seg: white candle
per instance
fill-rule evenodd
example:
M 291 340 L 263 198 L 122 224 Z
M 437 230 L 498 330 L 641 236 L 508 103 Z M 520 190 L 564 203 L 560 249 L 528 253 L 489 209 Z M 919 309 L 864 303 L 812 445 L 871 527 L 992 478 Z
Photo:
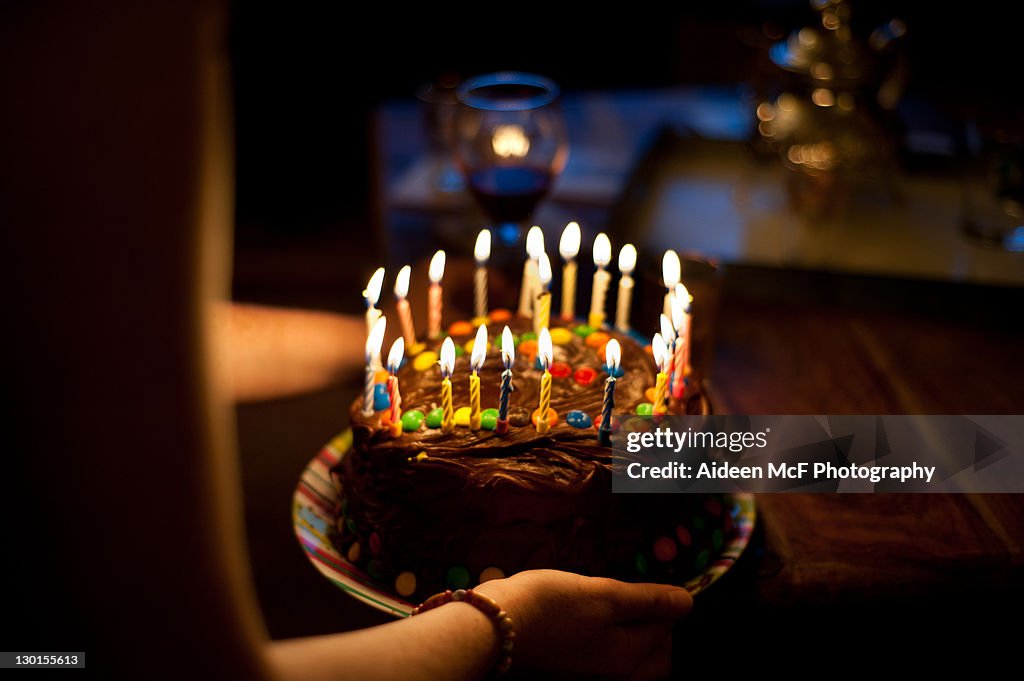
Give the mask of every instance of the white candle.
M 672 322 L 676 335 L 673 365 L 673 374 L 670 389 L 672 398 L 681 399 L 685 393 L 685 380 L 689 349 L 689 340 L 688 336 L 689 320 L 687 309 L 689 295 L 685 288 L 682 284 L 678 284 L 672 297 Z
M 538 264 L 539 293 L 535 299 L 534 322 L 534 332 L 540 335 L 541 329 L 549 328 L 551 302 L 550 283 L 552 279 L 552 271 L 549 258 L 546 253 L 542 253 L 539 259 Z
M 611 244 L 606 234 L 601 233 L 596 236 L 593 248 L 593 259 L 597 269 L 594 273 L 591 303 L 588 323 L 591 327 L 598 328 L 603 327 L 605 315 L 605 303 L 607 291 L 611 277 L 605 268 L 611 262 Z
M 439 338 L 441 333 L 442 316 L 443 308 L 441 281 L 444 273 L 446 258 L 444 250 L 438 250 L 432 258 L 429 266 L 428 275 L 431 282 L 428 298 L 428 337 L 433 339 Z
M 363 294 L 367 308 L 365 318 L 368 338 L 377 320 L 381 317 L 382 313 L 380 309 L 376 307 L 381 293 L 383 281 L 385 274 L 385 269 L 381 267 L 376 270 L 371 277 Z M 379 359 L 378 359 L 373 369 L 381 369 Z
M 407 299 L 411 273 L 411 267 L 407 265 L 400 269 L 395 282 L 394 291 L 397 300 L 396 305 L 402 328 L 402 332 L 405 344 L 415 354 L 416 340 L 415 330 L 410 305 Z
M 564 263 L 563 268 L 561 314 L 562 319 L 568 321 L 575 319 L 575 305 L 577 274 L 577 266 L 575 258 L 578 254 L 581 243 L 581 231 L 578 224 L 574 221 L 567 224 L 561 236 L 559 244 L 559 251 Z
M 526 248 L 528 257 L 524 265 L 524 269 L 519 306 L 519 315 L 526 317 L 531 317 L 533 305 L 533 300 L 539 291 L 538 261 L 541 254 L 545 252 L 543 231 L 537 226 L 532 226 L 528 232 L 526 240 Z
M 676 333 L 672 323 L 666 315 L 660 313 L 660 333 L 665 342 L 668 354 L 667 372 L 669 383 L 669 394 L 671 394 L 671 383 L 674 377 L 676 337 Z
M 667 250 L 663 257 L 663 280 L 667 290 L 664 300 L 663 313 L 667 316 L 671 317 L 671 299 L 675 285 L 680 282 L 681 272 L 681 264 L 677 253 L 673 250 Z
M 475 272 L 474 285 L 475 316 L 479 318 L 488 315 L 488 280 L 487 263 L 491 250 L 491 235 L 489 229 L 483 229 L 478 233 L 474 249 L 474 255 L 477 267 Z
M 636 248 L 631 244 L 627 244 L 619 251 L 618 266 L 621 273 L 618 290 L 616 318 L 615 325 L 616 329 L 624 333 L 628 332 L 630 328 L 629 320 L 634 281 L 631 275 L 635 268 L 637 257 Z
M 386 327 L 386 318 L 382 316 L 377 320 L 366 341 L 365 350 L 366 365 L 364 385 L 364 403 L 362 413 L 364 417 L 371 417 L 375 414 L 374 403 L 375 377 L 377 371 L 373 367 L 375 362 L 379 364 L 381 348 Z

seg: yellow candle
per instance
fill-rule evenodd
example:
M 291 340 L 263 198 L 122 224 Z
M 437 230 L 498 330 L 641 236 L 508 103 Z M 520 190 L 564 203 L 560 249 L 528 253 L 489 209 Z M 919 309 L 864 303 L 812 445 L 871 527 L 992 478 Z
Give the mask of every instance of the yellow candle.
M 549 370 L 552 360 L 553 351 L 551 338 L 548 329 L 544 328 L 540 333 L 538 340 L 538 353 L 544 371 L 542 377 L 540 389 L 540 401 L 536 427 L 539 434 L 546 434 L 550 428 L 548 413 L 550 408 L 552 379 Z
M 611 245 L 607 236 L 603 232 L 595 238 L 593 250 L 593 259 L 597 269 L 594 274 L 591 303 L 588 323 L 591 327 L 598 328 L 603 327 L 605 315 L 605 303 L 607 291 L 611 276 L 605 269 L 611 259 Z
M 471 357 L 472 372 L 469 385 L 470 393 L 470 429 L 475 431 L 480 429 L 481 425 L 480 390 L 480 379 L 478 373 L 482 368 L 485 360 L 488 340 L 486 325 L 480 324 L 474 342 Z
M 551 296 L 549 288 L 552 277 L 552 272 L 549 258 L 546 253 L 542 253 L 538 262 L 538 273 L 540 285 L 540 291 L 536 301 L 536 307 L 534 317 L 534 331 L 539 334 L 541 329 L 549 327 L 550 318 Z
M 629 320 L 631 304 L 631 299 L 633 294 L 634 282 L 631 275 L 636 266 L 637 253 L 635 247 L 631 244 L 626 244 L 620 251 L 618 265 L 622 275 L 619 282 L 615 328 L 624 333 L 628 332 L 630 328 Z
M 483 228 L 478 235 L 474 249 L 474 255 L 477 266 L 474 279 L 474 308 L 475 316 L 480 317 L 486 316 L 488 307 L 487 300 L 488 296 L 487 287 L 487 262 L 489 258 L 491 249 L 491 236 L 489 230 Z
M 532 316 L 534 298 L 538 292 L 538 259 L 544 251 L 544 238 L 542 230 L 537 226 L 533 226 L 528 232 L 526 240 L 526 247 L 528 258 L 525 263 L 520 295 L 519 314 L 528 318 Z
M 561 310 L 561 316 L 563 320 L 572 321 L 575 317 L 575 303 L 577 276 L 577 265 L 575 259 L 579 251 L 581 240 L 581 231 L 577 222 L 570 222 L 563 231 L 559 245 L 559 251 L 564 261 L 563 270 Z
M 652 342 L 652 348 L 655 361 L 659 369 L 658 375 L 657 373 L 652 412 L 655 414 L 660 415 L 667 413 L 667 400 L 666 402 L 668 376 L 666 370 L 669 354 L 665 341 L 660 333 L 656 333 Z
M 454 429 L 454 412 L 452 400 L 452 386 L 450 378 L 453 371 L 455 356 L 455 348 L 451 338 L 447 337 L 442 344 L 439 363 L 443 378 L 441 388 L 442 416 L 442 432 L 449 433 Z

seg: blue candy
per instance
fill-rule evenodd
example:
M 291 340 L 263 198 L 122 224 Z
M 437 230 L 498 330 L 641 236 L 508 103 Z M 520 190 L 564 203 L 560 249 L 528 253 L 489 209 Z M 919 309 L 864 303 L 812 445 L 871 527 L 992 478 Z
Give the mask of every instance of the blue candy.
M 388 389 L 385 383 L 375 384 L 374 391 L 374 407 L 375 411 L 381 411 L 390 408 L 390 399 L 388 393 Z
M 565 416 L 566 423 L 576 428 L 583 429 L 590 428 L 592 425 L 592 420 L 589 415 L 582 411 L 578 410 L 572 410 Z

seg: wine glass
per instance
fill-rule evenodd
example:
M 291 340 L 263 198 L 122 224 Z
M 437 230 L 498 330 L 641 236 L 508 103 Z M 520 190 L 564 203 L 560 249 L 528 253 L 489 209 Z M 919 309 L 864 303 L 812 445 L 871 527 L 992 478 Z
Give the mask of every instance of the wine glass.
M 524 229 L 538 202 L 549 190 L 554 179 L 564 168 L 568 155 L 566 133 L 558 102 L 559 89 L 554 82 L 543 76 L 518 72 L 500 72 L 467 79 L 457 90 L 459 108 L 456 117 L 454 154 L 456 162 L 465 178 L 467 187 L 485 213 L 495 222 L 497 240 L 508 247 L 517 244 L 525 233 Z

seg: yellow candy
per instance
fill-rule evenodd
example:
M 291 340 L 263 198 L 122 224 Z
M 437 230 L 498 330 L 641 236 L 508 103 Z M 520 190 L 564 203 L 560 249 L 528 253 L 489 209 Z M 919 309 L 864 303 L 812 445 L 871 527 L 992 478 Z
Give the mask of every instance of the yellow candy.
M 426 348 L 425 343 L 421 342 L 417 342 L 410 346 L 406 346 L 406 355 L 412 357 L 413 357 L 421 353 Z
M 482 571 L 479 577 L 479 582 L 482 583 L 492 580 L 505 578 L 505 575 L 501 569 L 496 567 L 488 567 Z
M 574 333 L 568 329 L 563 327 L 558 327 L 550 329 L 550 334 L 553 345 L 566 345 L 572 340 Z
M 395 582 L 395 591 L 400 595 L 404 597 L 412 595 L 416 589 L 417 580 L 415 574 L 409 571 L 406 571 L 398 575 Z
M 361 553 L 361 548 L 359 542 L 354 542 L 350 547 L 347 553 L 347 557 L 350 562 L 354 563 L 358 561 Z
M 480 316 L 472 319 L 471 323 L 475 329 L 481 325 L 487 325 L 489 322 L 489 318 L 486 316 Z
M 470 407 L 459 407 L 454 413 L 454 421 L 457 426 L 469 426 L 470 411 Z
M 464 345 L 464 349 L 467 354 L 471 354 L 475 343 L 475 338 L 471 338 L 471 339 L 467 341 Z M 487 346 L 487 350 L 489 351 L 491 346 L 490 341 L 488 341 Z
M 438 359 L 437 353 L 430 351 L 426 351 L 416 356 L 413 361 L 413 365 L 414 369 L 421 372 L 426 371 L 434 367 Z

